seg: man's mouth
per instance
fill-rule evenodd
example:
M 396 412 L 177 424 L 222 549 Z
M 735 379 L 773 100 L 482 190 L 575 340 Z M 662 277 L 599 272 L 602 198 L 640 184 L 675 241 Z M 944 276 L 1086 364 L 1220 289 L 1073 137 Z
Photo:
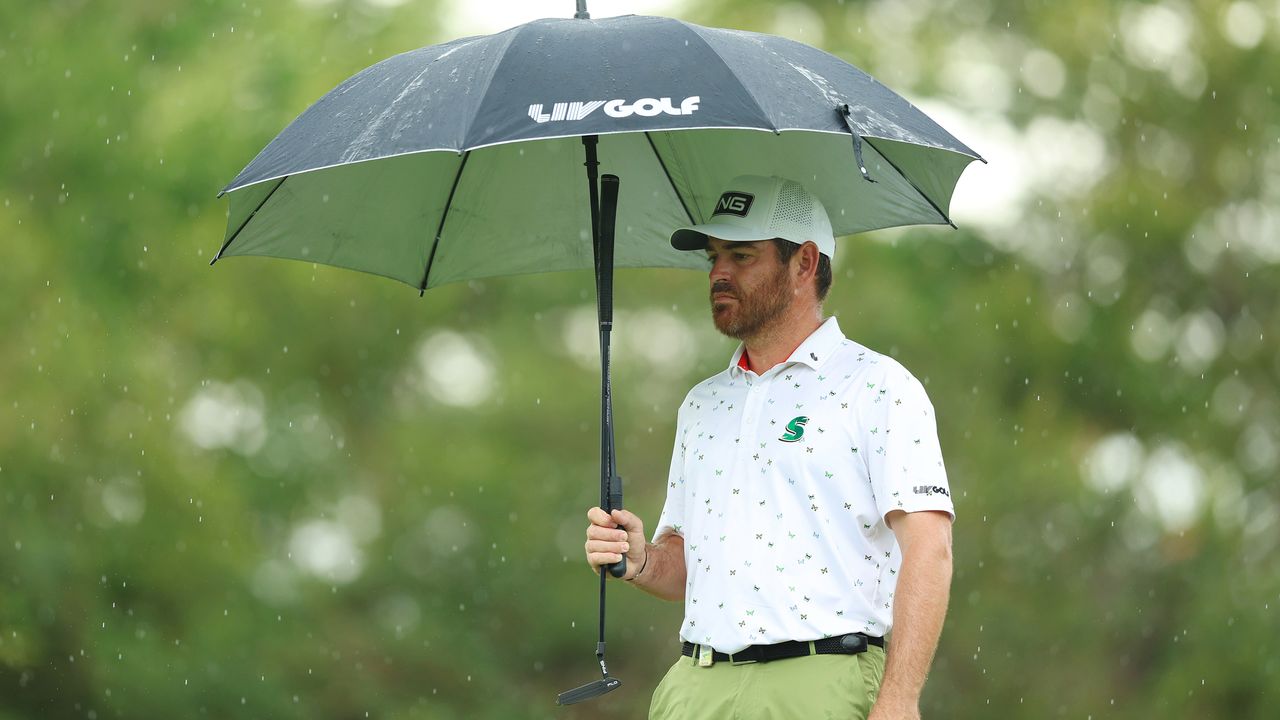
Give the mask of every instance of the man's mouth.
M 736 300 L 738 299 L 733 292 L 733 288 L 727 283 L 722 282 L 714 284 L 710 291 L 711 302 L 714 304 L 726 300 Z

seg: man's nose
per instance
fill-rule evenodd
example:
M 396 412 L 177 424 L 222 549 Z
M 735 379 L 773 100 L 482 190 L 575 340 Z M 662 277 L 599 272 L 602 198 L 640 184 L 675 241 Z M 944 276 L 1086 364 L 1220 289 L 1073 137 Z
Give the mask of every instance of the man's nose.
M 713 284 L 718 280 L 728 280 L 731 274 L 729 269 L 731 268 L 727 254 L 719 254 L 715 259 L 709 273 L 710 282 Z

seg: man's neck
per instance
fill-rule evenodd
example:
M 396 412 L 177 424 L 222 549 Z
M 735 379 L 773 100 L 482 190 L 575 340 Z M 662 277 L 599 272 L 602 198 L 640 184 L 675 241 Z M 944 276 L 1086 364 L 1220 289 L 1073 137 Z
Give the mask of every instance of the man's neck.
M 815 331 L 824 323 L 820 309 L 809 306 L 784 315 L 752 337 L 744 339 L 745 352 L 747 353 L 749 368 L 759 376 L 784 361 Z

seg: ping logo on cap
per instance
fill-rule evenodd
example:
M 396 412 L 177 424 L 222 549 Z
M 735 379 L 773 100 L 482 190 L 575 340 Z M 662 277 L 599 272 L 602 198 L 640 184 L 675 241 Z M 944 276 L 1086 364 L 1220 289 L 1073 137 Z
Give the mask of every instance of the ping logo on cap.
M 713 215 L 730 214 L 746 218 L 754 198 L 752 194 L 734 191 L 727 191 L 721 195 L 716 205 Z

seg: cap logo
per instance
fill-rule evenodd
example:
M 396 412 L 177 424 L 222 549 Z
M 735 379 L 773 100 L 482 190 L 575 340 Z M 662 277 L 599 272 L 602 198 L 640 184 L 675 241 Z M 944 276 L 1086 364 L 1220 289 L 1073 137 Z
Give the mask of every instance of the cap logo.
M 754 198 L 752 194 L 734 191 L 729 191 L 722 194 L 716 205 L 713 215 L 729 214 L 746 218 Z

